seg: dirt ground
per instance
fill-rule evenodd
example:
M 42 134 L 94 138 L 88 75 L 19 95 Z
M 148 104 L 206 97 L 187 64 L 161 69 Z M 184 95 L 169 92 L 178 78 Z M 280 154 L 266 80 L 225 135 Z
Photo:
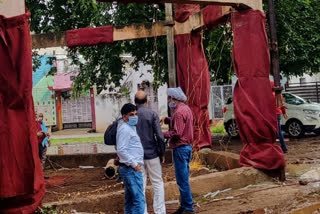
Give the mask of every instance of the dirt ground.
M 211 201 L 214 200 L 201 197 L 196 198 L 195 201 L 198 202 L 197 213 L 209 214 L 213 213 L 222 214 L 252 214 L 268 214 L 274 213 L 278 214 L 287 213 L 294 213 L 298 210 L 313 204 L 320 203 L 320 195 L 319 186 L 309 185 L 305 186 L 299 185 L 298 178 L 286 171 L 287 181 L 283 183 L 276 182 L 269 184 L 263 184 L 238 190 L 232 190 L 214 197 L 218 201 Z M 287 139 L 288 152 L 285 157 L 287 165 L 295 166 L 296 168 L 301 170 L 307 166 L 320 167 L 320 136 L 306 136 L 308 137 L 297 139 Z M 213 150 L 223 151 L 227 151 L 239 154 L 242 148 L 242 144 L 240 139 L 231 139 L 226 136 L 218 136 L 214 138 L 213 145 Z M 316 211 L 310 211 L 300 212 L 298 213 L 313 214 L 320 213 L 320 208 Z
M 118 191 L 124 188 L 123 187 L 122 184 L 116 180 L 111 180 L 105 179 L 104 174 L 104 169 L 100 168 L 82 169 L 78 168 L 76 169 L 62 169 L 57 171 L 51 170 L 45 171 L 45 175 L 49 176 L 50 178 L 46 180 L 47 188 L 44 203 L 56 201 L 62 201 L 68 199 L 74 199 L 80 197 L 84 197 L 90 195 L 100 194 Z M 175 180 L 175 177 L 173 164 L 165 164 L 163 167 L 163 178 L 164 182 L 172 181 Z M 191 170 L 191 177 L 193 177 L 205 174 L 210 173 L 207 169 L 200 169 L 198 170 Z M 148 181 L 148 185 L 150 185 L 150 181 Z
M 287 142 L 288 152 L 285 156 L 286 162 L 288 164 L 320 164 L 320 136 L 308 136 L 298 139 L 290 139 L 286 138 Z M 227 136 L 216 136 L 213 140 L 213 150 L 233 152 L 239 154 L 242 148 L 242 144 L 240 139 L 231 139 Z
M 196 196 L 194 197 L 196 213 L 209 214 L 265 214 L 274 213 L 278 214 L 287 213 L 314 213 L 312 214 L 320 213 L 320 210 L 313 212 L 295 212 L 299 209 L 316 203 L 320 203 L 320 184 L 316 183 L 317 187 L 308 184 L 304 186 L 299 184 L 298 177 L 287 172 L 287 181 L 283 183 L 277 181 L 250 186 L 240 189 L 232 189 L 222 193 L 217 194 L 212 197 Z M 93 169 L 73 169 L 56 171 L 46 171 L 46 175 L 53 177 L 58 176 L 55 183 L 61 184 L 56 186 L 50 186 L 50 181 L 47 189 L 47 194 L 44 202 L 49 202 L 75 198 L 90 195 L 101 194 L 123 189 L 122 184 L 115 181 L 102 179 L 104 176 L 104 172 L 102 168 L 95 168 Z M 319 167 L 320 159 L 320 137 L 314 136 L 310 136 L 300 139 L 290 139 L 287 143 L 289 152 L 285 156 L 287 164 L 303 168 L 305 165 Z M 213 150 L 223 151 L 227 151 L 239 154 L 243 145 L 239 139 L 230 139 L 225 136 L 215 136 L 213 143 Z M 175 180 L 173 164 L 166 164 L 163 168 L 163 177 L 165 182 Z M 167 204 L 167 213 L 172 213 L 178 207 L 177 203 Z M 191 172 L 192 177 L 204 174 L 209 173 L 205 168 L 201 170 Z M 152 214 L 152 207 L 148 207 L 148 211 Z

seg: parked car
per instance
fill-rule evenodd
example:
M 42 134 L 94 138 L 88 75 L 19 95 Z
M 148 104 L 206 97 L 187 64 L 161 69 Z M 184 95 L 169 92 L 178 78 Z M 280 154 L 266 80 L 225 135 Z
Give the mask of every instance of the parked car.
M 296 95 L 286 92 L 282 92 L 283 96 L 285 99 L 285 106 L 287 107 L 287 111 L 288 119 L 282 118 L 281 122 L 282 130 L 292 137 L 300 137 L 307 133 L 313 132 L 318 135 L 320 135 L 320 104 L 316 103 L 311 103 Z M 223 110 L 224 114 L 224 126 L 226 131 L 230 137 L 239 137 L 238 129 L 235 120 L 233 103 L 231 98 L 229 98 Z

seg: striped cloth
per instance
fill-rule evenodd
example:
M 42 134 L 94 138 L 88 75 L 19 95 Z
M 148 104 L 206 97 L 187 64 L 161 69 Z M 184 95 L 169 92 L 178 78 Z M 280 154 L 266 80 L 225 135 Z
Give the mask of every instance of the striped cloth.
M 169 145 L 170 143 L 170 148 L 176 148 L 183 145 L 192 145 L 193 137 L 193 115 L 191 110 L 187 105 L 183 103 L 178 103 L 177 106 L 173 115 L 170 119 L 170 127 L 169 131 L 163 133 L 165 138 L 170 138 Z

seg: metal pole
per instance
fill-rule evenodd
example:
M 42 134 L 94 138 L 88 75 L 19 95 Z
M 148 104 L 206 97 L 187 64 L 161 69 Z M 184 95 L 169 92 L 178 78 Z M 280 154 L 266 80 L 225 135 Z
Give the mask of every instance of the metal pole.
M 174 38 L 174 31 L 173 26 L 174 24 L 172 12 L 173 14 L 173 12 L 171 3 L 166 3 L 165 6 L 165 10 L 167 26 L 167 47 L 168 63 L 169 83 L 169 87 L 176 87 L 176 76 L 175 61 L 175 57 Z
M 318 86 L 318 82 L 316 82 L 316 91 L 317 99 L 317 103 L 319 103 L 319 92 L 318 89 L 319 91 Z
M 276 19 L 274 9 L 274 0 L 268 0 L 269 20 L 269 26 L 271 41 L 271 55 L 272 71 L 274 78 L 274 90 L 276 91 L 276 95 L 277 94 L 281 93 L 282 88 L 280 84 L 280 69 L 279 64 L 278 45 L 277 37 L 276 24 Z

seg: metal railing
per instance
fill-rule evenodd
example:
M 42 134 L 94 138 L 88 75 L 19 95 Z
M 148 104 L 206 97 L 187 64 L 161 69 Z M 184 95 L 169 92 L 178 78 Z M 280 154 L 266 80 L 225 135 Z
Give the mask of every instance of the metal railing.
M 307 82 L 305 83 L 290 83 L 286 85 L 285 86 L 285 91 L 296 95 L 301 97 L 307 100 L 311 100 L 310 101 L 319 103 L 320 99 L 320 91 L 319 93 L 320 82 Z

